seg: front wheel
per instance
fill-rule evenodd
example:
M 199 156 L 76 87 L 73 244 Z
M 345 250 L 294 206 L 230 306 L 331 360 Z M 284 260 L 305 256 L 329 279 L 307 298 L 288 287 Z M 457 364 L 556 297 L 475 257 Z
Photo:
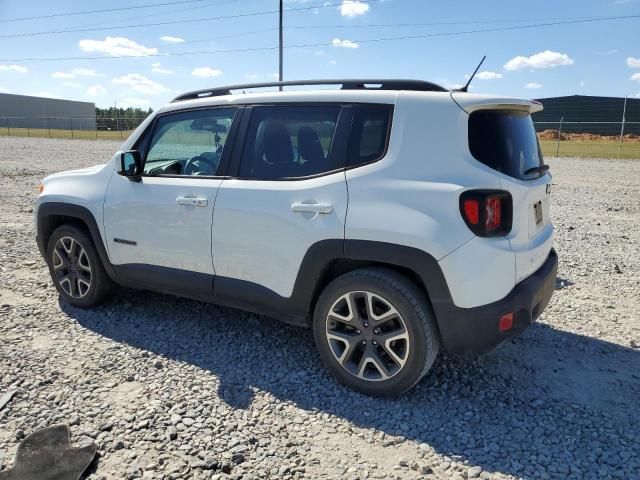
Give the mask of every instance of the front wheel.
M 53 282 L 60 295 L 67 303 L 79 307 L 90 307 L 98 304 L 105 300 L 112 291 L 113 283 L 105 271 L 93 242 L 83 230 L 73 225 L 62 225 L 53 232 L 48 242 L 47 255 L 47 261 Z
M 325 288 L 316 305 L 313 324 L 314 338 L 323 362 L 341 383 L 360 392 L 371 395 L 392 395 L 401 393 L 413 387 L 431 368 L 439 350 L 439 336 L 432 311 L 425 294 L 413 283 L 403 276 L 391 270 L 380 268 L 369 268 L 352 271 L 336 279 Z

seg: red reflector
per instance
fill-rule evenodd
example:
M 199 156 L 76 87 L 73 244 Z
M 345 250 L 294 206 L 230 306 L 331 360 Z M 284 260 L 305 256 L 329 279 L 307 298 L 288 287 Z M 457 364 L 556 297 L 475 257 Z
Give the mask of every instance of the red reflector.
M 505 332 L 511 330 L 513 326 L 513 311 L 502 316 L 499 321 L 499 331 L 501 332 Z
M 477 225 L 479 222 L 479 204 L 478 200 L 473 199 L 471 200 L 464 200 L 464 213 L 468 222 L 473 225 Z
M 485 224 L 487 231 L 492 231 L 500 227 L 501 223 L 501 199 L 495 196 L 491 196 L 486 198 L 486 217 Z

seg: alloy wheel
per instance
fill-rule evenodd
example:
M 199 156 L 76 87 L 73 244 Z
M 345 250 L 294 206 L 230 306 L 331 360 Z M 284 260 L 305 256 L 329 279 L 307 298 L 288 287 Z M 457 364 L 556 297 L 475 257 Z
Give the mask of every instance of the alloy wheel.
M 53 267 L 56 280 L 62 289 L 70 296 L 74 298 L 82 298 L 86 296 L 90 290 L 92 278 L 92 271 L 86 251 L 78 241 L 68 235 L 59 239 L 56 243 L 53 252 Z
M 409 334 L 404 320 L 396 308 L 387 300 L 381 296 L 367 291 L 352 291 L 342 295 L 332 304 L 326 319 L 326 337 L 333 355 L 339 364 L 351 374 L 359 379 L 369 381 L 381 381 L 390 379 L 400 372 L 408 359 L 410 344 Z

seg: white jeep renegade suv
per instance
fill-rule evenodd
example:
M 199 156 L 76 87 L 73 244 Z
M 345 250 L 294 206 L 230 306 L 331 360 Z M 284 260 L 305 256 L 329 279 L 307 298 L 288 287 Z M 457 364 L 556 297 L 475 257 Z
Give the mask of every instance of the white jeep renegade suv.
M 148 118 L 105 165 L 47 176 L 35 212 L 38 244 L 62 299 L 75 306 L 90 307 L 107 298 L 114 284 L 158 291 L 253 311 L 313 329 L 319 354 L 329 370 L 343 383 L 366 394 L 395 394 L 411 388 L 429 371 L 441 347 L 451 352 L 485 352 L 526 329 L 544 310 L 554 290 L 557 263 L 549 215 L 550 177 L 540 151 L 530 114 L 542 108 L 537 102 L 449 91 L 429 82 L 394 80 L 333 80 L 232 86 L 183 94 Z M 335 84 L 341 89 L 245 93 L 255 87 Z

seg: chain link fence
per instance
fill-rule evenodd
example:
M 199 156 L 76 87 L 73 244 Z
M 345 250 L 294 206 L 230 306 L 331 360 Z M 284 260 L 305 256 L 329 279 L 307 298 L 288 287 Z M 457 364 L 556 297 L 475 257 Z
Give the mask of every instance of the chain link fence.
M 542 149 L 545 156 L 576 157 L 640 159 L 640 122 L 617 122 L 565 121 L 562 117 L 558 122 L 546 121 L 535 122 L 536 128 Z
M 556 121 L 534 121 L 544 156 L 563 156 L 605 158 L 627 158 L 640 159 L 640 121 L 630 121 L 622 120 L 618 122 L 604 121 L 565 121 L 563 116 Z M 43 138 L 99 139 L 124 140 L 147 117 L 85 117 L 0 117 L 0 136 L 38 137 Z
M 10 136 L 44 138 L 114 139 L 125 139 L 139 125 L 144 121 L 146 117 L 68 117 L 46 116 L 44 117 L 0 117 L 0 136 Z

